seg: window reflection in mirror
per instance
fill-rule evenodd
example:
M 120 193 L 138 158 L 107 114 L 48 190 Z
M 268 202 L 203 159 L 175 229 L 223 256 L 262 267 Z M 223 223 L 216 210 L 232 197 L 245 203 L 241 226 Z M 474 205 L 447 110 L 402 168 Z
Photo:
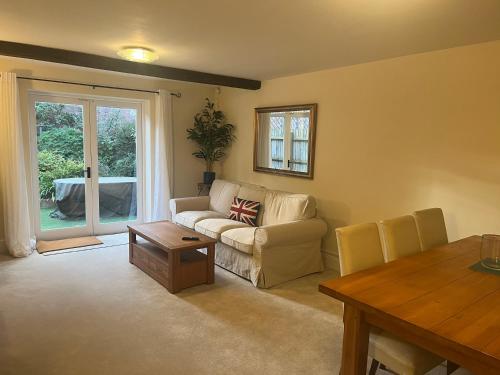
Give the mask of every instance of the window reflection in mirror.
M 313 174 L 314 139 L 315 132 L 316 104 L 278 107 L 256 108 L 256 126 L 254 154 L 254 170 L 263 172 L 312 178 Z

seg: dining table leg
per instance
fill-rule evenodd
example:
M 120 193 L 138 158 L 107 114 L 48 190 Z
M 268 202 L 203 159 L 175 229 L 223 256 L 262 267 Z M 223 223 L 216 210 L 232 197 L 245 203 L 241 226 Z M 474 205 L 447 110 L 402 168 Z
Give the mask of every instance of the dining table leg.
M 367 362 L 370 326 L 365 319 L 364 312 L 349 304 L 344 304 L 344 329 L 341 374 L 344 375 L 355 375 L 366 374 L 367 368 Z

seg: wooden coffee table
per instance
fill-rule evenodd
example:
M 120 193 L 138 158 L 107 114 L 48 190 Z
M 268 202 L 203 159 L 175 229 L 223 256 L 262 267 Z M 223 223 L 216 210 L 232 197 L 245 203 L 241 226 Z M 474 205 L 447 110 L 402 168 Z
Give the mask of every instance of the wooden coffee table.
M 175 293 L 183 289 L 200 284 L 214 284 L 214 260 L 216 240 L 168 221 L 156 222 L 129 226 L 129 262 L 135 265 L 151 277 L 167 288 L 170 293 Z M 199 237 L 197 241 L 186 241 L 181 239 L 185 237 Z M 207 248 L 207 255 L 196 250 Z M 143 241 L 137 241 L 137 236 L 141 237 Z

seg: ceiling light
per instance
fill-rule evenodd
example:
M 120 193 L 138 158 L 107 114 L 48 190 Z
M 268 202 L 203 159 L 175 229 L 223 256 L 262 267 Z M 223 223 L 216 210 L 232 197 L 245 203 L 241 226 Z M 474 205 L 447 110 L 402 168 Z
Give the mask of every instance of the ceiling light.
M 127 60 L 144 63 L 149 63 L 154 61 L 158 59 L 159 57 L 152 49 L 140 47 L 125 47 L 120 50 L 117 53 L 119 56 Z

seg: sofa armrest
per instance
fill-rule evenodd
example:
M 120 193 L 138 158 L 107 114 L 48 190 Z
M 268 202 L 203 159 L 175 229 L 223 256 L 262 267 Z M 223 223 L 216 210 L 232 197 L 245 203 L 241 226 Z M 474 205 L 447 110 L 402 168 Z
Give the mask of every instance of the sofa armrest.
M 209 205 L 210 197 L 208 196 L 200 196 L 198 197 L 193 197 L 170 199 L 169 206 L 174 218 L 176 214 L 186 211 L 203 211 L 209 209 Z
M 263 226 L 256 229 L 255 234 L 255 244 L 263 248 L 274 246 L 281 246 L 307 242 L 321 239 L 327 232 L 327 226 L 325 222 L 318 218 L 311 219 L 286 223 Z

